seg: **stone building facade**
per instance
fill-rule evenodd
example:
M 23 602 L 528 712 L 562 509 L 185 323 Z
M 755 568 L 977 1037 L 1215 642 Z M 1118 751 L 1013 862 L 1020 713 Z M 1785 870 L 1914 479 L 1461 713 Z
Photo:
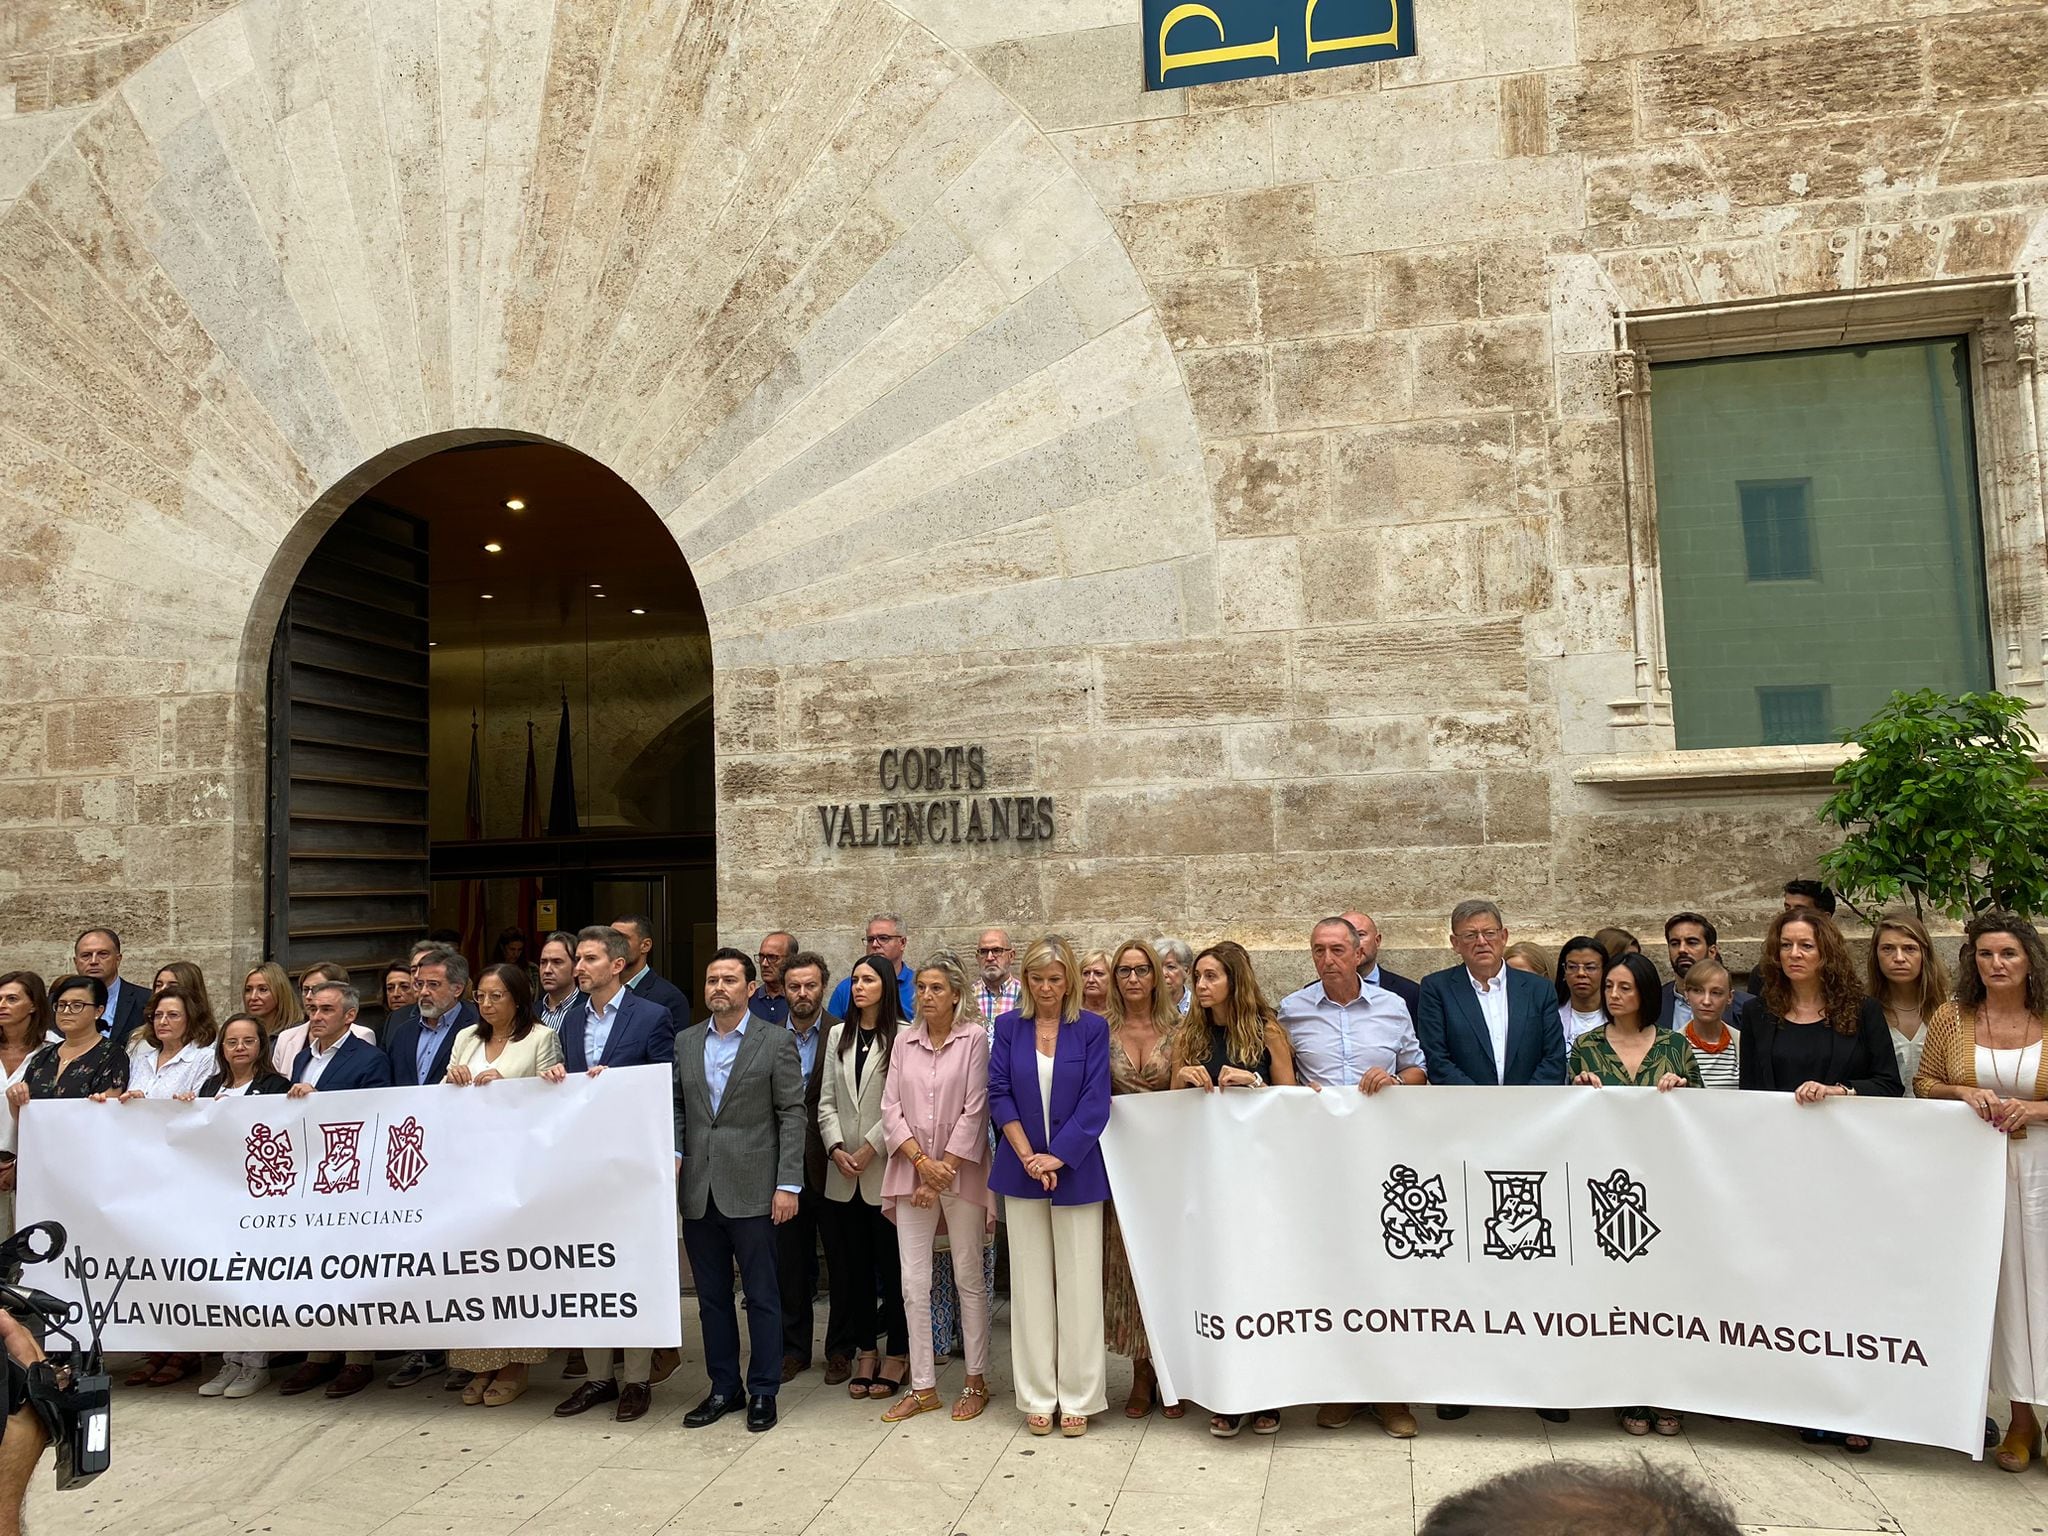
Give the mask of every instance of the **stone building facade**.
M 920 941 L 993 921 L 1105 940 L 1136 927 L 1298 952 L 1314 915 L 1362 902 L 1411 965 L 1434 963 L 1452 899 L 1489 892 L 1528 938 L 1701 907 L 1753 940 L 1785 876 L 1811 868 L 1825 745 L 1676 751 L 1663 638 L 1648 385 L 1658 363 L 1778 347 L 1968 334 L 1995 680 L 2042 698 L 2043 419 L 2030 298 L 2048 276 L 2048 6 L 1955 0 L 1417 0 L 1417 58 L 1146 94 L 1135 0 L 16 0 L 0 24 L 0 836 L 12 959 L 50 968 L 85 921 L 114 920 L 138 954 L 240 962 L 261 935 L 263 673 L 278 609 L 306 552 L 354 495 L 398 464 L 475 437 L 525 434 L 579 448 L 629 480 L 673 531 L 705 598 L 716 669 L 720 924 L 739 939 L 783 923 L 841 953 L 869 909 L 900 908 Z M 979 795 L 1031 804 L 1032 840 L 847 844 L 832 817 L 930 794 L 902 779 L 907 748 L 981 747 Z

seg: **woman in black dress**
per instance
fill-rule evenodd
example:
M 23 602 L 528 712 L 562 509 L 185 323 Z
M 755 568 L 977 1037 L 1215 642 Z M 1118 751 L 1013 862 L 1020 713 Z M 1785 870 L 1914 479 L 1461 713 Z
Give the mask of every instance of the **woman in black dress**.
M 27 1065 L 21 1081 L 8 1090 L 8 1101 L 16 1114 L 30 1099 L 80 1099 L 127 1089 L 129 1059 L 100 1034 L 100 1023 L 107 1001 L 106 985 L 100 978 L 73 975 L 60 979 L 50 991 L 54 1021 L 61 1040 L 38 1050 Z
M 1194 960 L 1190 1005 L 1172 1050 L 1171 1087 L 1211 1091 L 1236 1087 L 1294 1086 L 1296 1081 L 1290 1044 L 1273 1008 L 1263 998 L 1248 953 L 1234 941 L 1223 941 L 1200 952 Z M 1243 1415 L 1213 1414 L 1210 1427 L 1212 1436 L 1234 1438 L 1243 1428 Z M 1253 1415 L 1254 1434 L 1272 1435 L 1281 1428 L 1278 1408 Z M 1164 1410 L 1168 1417 L 1180 1417 L 1178 1406 Z
M 1801 1106 L 1839 1097 L 1900 1097 L 1904 1093 L 1883 1005 L 1865 993 L 1846 944 L 1831 916 L 1816 909 L 1798 908 L 1779 913 L 1765 934 L 1757 974 L 1759 992 L 1742 1007 L 1738 1085 L 1743 1090 L 1789 1092 Z M 1853 1454 L 1867 1453 L 1873 1444 L 1869 1437 L 1809 1429 L 1800 1432 L 1808 1443 L 1837 1443 Z

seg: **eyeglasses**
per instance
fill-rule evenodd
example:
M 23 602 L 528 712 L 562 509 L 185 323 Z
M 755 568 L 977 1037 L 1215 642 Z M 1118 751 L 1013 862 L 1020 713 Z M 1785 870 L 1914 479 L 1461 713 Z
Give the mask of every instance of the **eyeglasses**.
M 94 1009 L 97 1005 L 87 1000 L 65 1000 L 57 1002 L 54 1006 L 54 1011 L 62 1013 L 70 1013 L 88 1011 Z
M 870 934 L 865 937 L 865 944 L 871 948 L 902 941 L 904 936 L 900 934 Z
M 1149 965 L 1116 967 L 1115 976 L 1120 979 L 1126 979 L 1137 978 L 1151 975 L 1153 968 Z
M 977 949 L 978 958 L 995 958 L 1012 952 L 1009 947 L 1000 947 L 984 946 Z
M 1453 936 L 1461 943 L 1491 944 L 1504 937 L 1504 930 L 1497 928 L 1490 928 L 1482 930 L 1472 930 Z

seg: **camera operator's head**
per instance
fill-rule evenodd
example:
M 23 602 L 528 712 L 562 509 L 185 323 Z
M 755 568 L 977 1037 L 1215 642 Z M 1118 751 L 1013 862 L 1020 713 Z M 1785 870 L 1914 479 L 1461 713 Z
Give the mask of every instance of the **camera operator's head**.
M 344 982 L 329 981 L 316 984 L 308 994 L 307 1020 L 310 1040 L 317 1049 L 330 1050 L 346 1035 L 356 1018 L 360 999 L 354 987 Z
M 51 990 L 51 1001 L 55 1025 L 62 1035 L 74 1042 L 97 1033 L 107 1000 L 107 984 L 96 976 L 75 975 L 61 978 Z

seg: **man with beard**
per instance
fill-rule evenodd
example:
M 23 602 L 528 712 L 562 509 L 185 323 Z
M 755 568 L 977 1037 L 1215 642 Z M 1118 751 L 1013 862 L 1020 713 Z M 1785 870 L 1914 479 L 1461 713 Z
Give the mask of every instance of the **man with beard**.
M 785 1003 L 788 1029 L 797 1042 L 805 1099 L 803 1179 L 796 1216 L 776 1228 L 778 1277 L 783 1319 L 782 1381 L 789 1381 L 811 1366 L 815 1334 L 815 1298 L 819 1277 L 818 1227 L 828 1158 L 818 1127 L 817 1112 L 824 1061 L 820 1045 L 829 1027 L 838 1022 L 822 1010 L 830 970 L 822 957 L 812 952 L 792 952 L 777 961 L 778 979 Z M 827 1340 L 827 1383 L 842 1382 L 851 1376 L 851 1357 L 843 1352 L 836 1356 Z M 760 945 L 765 979 L 769 954 L 777 939 L 794 939 L 785 934 L 772 934 Z M 757 997 L 750 1001 L 750 1010 L 761 1016 Z
M 1014 962 L 1014 950 L 1006 930 L 994 926 L 981 933 L 977 947 L 978 977 L 973 990 L 976 1007 L 984 1026 L 992 1031 L 996 1018 L 1019 1007 L 1022 986 L 1009 970 Z

